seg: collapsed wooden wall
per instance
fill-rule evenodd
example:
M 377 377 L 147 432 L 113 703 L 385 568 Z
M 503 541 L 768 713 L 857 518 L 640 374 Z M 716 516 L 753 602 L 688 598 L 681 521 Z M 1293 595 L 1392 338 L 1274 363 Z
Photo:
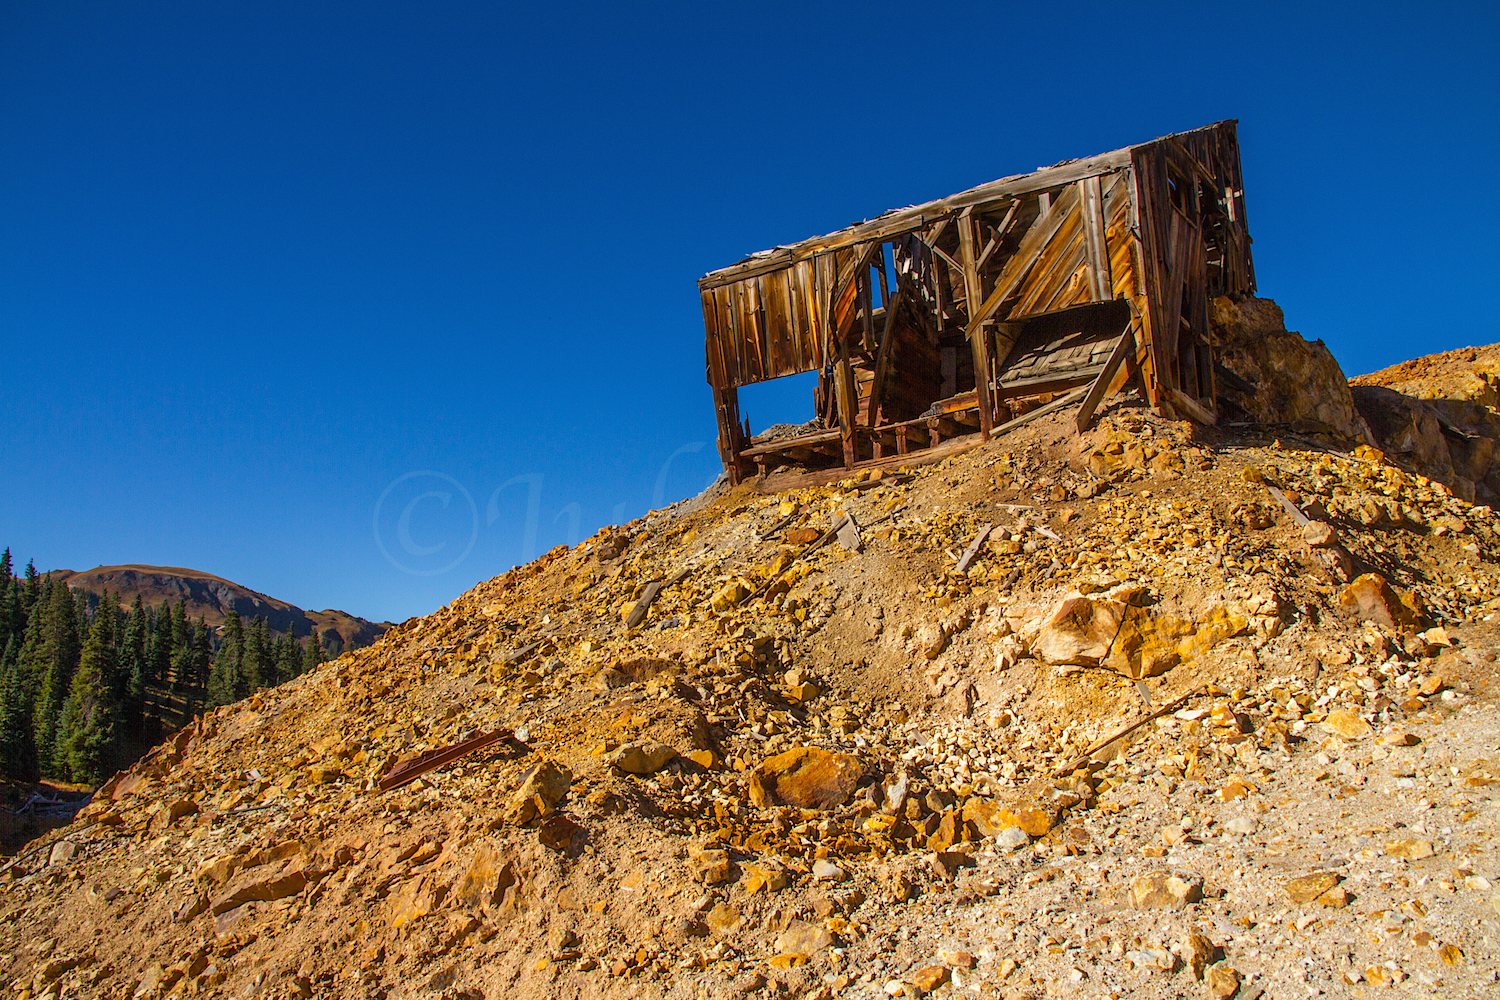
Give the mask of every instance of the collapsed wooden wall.
M 887 450 L 935 444 L 943 435 L 970 428 L 985 434 L 1006 414 L 1006 399 L 1087 383 L 1123 336 L 1131 338 L 1129 355 L 1152 405 L 1208 415 L 1214 410 L 1213 351 L 1206 304 L 1214 294 L 1245 295 L 1254 289 L 1234 121 L 1224 123 L 981 186 L 944 199 L 896 211 L 826 236 L 758 254 L 699 280 L 706 330 L 707 377 L 714 394 L 722 459 L 736 482 L 771 455 L 854 466 Z M 797 442 L 752 444 L 738 409 L 738 387 L 809 370 L 819 372 L 820 415 L 828 428 Z M 1037 318 L 1071 313 L 1075 318 L 1037 327 Z

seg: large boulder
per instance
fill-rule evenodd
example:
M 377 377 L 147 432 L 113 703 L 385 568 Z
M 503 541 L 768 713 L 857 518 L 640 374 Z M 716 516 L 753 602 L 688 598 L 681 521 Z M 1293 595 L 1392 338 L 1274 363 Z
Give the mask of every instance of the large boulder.
M 1224 296 L 1210 302 L 1210 323 L 1220 342 L 1219 361 L 1239 379 L 1219 378 L 1219 393 L 1257 422 L 1289 425 L 1294 432 L 1327 434 L 1349 441 L 1368 441 L 1363 419 L 1356 407 L 1345 374 L 1322 340 L 1310 341 L 1286 329 L 1282 310 L 1273 300 L 1250 297 L 1237 302 Z
M 1074 596 L 1063 600 L 1043 624 L 1031 643 L 1031 652 L 1041 661 L 1048 664 L 1070 664 L 1096 666 L 1104 661 L 1119 630 L 1128 605 L 1121 601 Z
M 858 759 L 853 756 L 813 747 L 803 747 L 784 752 L 763 760 L 751 773 L 749 788 L 752 803 L 758 808 L 776 805 L 787 805 L 804 809 L 827 810 L 836 808 L 848 800 L 863 773 L 863 768 Z

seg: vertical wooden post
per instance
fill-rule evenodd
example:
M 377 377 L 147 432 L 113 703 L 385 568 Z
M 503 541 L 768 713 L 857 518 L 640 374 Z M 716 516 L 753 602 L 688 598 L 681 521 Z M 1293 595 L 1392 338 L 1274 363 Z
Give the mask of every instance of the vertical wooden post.
M 970 343 L 972 351 L 982 439 L 988 441 L 993 427 L 993 415 L 989 384 L 990 368 L 988 344 L 989 340 L 988 330 L 986 324 L 971 333 Z M 983 297 L 982 285 L 976 262 L 976 225 L 971 209 L 966 209 L 958 219 L 961 259 L 964 275 L 967 308 L 971 320 Z

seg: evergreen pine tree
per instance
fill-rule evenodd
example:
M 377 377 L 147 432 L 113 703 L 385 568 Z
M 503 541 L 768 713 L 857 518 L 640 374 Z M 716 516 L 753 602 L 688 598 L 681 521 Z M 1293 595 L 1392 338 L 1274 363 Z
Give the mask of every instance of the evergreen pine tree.
M 51 598 L 45 610 L 45 620 L 33 672 L 40 667 L 40 681 L 36 690 L 33 720 L 34 738 L 42 777 L 66 777 L 67 763 L 58 752 L 59 728 L 62 710 L 82 651 L 77 626 L 78 605 L 66 585 L 57 582 L 51 587 Z
M 237 611 L 230 609 L 219 629 L 219 649 L 214 658 L 207 685 L 207 703 L 211 708 L 231 703 L 245 696 L 248 692 L 248 685 L 243 673 L 245 642 L 243 626 Z
M 29 560 L 25 572 L 25 582 L 23 597 L 28 613 L 32 610 L 41 593 L 41 585 L 40 576 L 34 565 L 33 561 Z
M 20 642 L 12 635 L 0 657 L 0 772 L 7 780 L 16 782 L 33 781 L 39 776 L 26 694 L 23 690 L 20 669 Z
M 95 784 L 101 783 L 114 764 L 120 732 L 120 705 L 116 697 L 116 676 L 122 671 L 114 643 L 118 613 L 117 602 L 106 592 L 95 615 L 79 666 L 72 679 L 59 724 L 58 751 L 54 753 L 54 767 L 60 757 L 74 781 Z
M 13 576 L 13 567 L 11 553 L 8 545 L 0 556 L 0 582 L 9 581 Z
M 302 673 L 311 672 L 326 660 L 318 635 L 318 629 L 314 625 L 309 634 L 304 651 Z
M 280 652 L 278 660 L 278 675 L 283 682 L 297 676 L 302 670 L 302 650 L 296 639 L 294 630 L 289 629 L 281 644 Z
M 240 698 L 260 688 L 272 685 L 275 681 L 269 655 L 269 639 L 265 617 L 252 618 L 246 631 L 241 673 L 244 686 Z
M 150 655 L 149 677 L 155 685 L 164 686 L 168 684 L 177 648 L 173 617 L 169 601 L 165 601 L 154 613 L 154 625 Z
M 193 630 L 190 646 L 183 647 L 190 652 L 187 664 L 188 675 L 190 681 L 185 690 L 185 697 L 188 701 L 187 717 L 191 719 L 196 706 L 204 703 L 207 680 L 209 676 L 212 652 L 211 637 L 204 618 L 201 615 Z
M 145 688 L 148 668 L 147 651 L 147 616 L 142 597 L 138 593 L 125 620 L 120 639 L 120 667 L 116 693 L 117 701 L 122 704 L 128 731 L 133 731 L 144 708 Z

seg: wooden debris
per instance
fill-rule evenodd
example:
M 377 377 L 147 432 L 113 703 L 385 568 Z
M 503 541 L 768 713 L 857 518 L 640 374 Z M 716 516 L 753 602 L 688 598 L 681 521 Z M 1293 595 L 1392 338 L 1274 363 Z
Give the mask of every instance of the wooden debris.
M 662 582 L 653 580 L 646 584 L 640 596 L 627 616 L 626 623 L 627 628 L 636 628 L 644 619 L 651 604 L 655 599 L 663 586 Z
M 627 616 L 626 623 L 627 628 L 633 629 L 639 626 L 644 619 L 650 606 L 665 588 L 680 582 L 691 573 L 690 567 L 684 567 L 667 580 L 654 580 L 647 582 L 635 604 Z
M 1098 742 L 1085 753 L 1057 768 L 1053 773 L 1059 775 L 1066 774 L 1086 765 L 1101 750 L 1139 728 L 1167 714 L 1174 712 L 1191 699 L 1201 693 L 1201 688 L 1185 694 L 1143 717 L 1121 728 Z
M 958 560 L 954 571 L 964 574 L 972 562 L 977 556 L 981 547 L 995 526 L 991 523 L 980 529 L 976 536 Z
M 855 519 L 850 514 L 836 533 L 836 538 L 841 546 L 845 549 L 852 552 L 858 552 L 862 550 L 862 542 Z
M 429 750 L 412 759 L 399 764 L 379 781 L 379 788 L 383 791 L 388 791 L 406 784 L 428 772 L 458 759 L 470 753 L 509 738 L 513 734 L 507 729 L 499 729 L 444 747 Z
M 523 661 L 543 646 L 546 640 L 542 639 L 530 643 L 503 654 L 499 657 L 498 662 L 506 666 L 513 666 Z
M 1105 364 L 1104 368 L 1089 387 L 1084 397 L 1075 421 L 1077 430 L 1080 434 L 1087 429 L 1098 406 L 1103 400 L 1119 368 L 1136 349 L 1134 337 L 1128 326 L 1121 335 Z

